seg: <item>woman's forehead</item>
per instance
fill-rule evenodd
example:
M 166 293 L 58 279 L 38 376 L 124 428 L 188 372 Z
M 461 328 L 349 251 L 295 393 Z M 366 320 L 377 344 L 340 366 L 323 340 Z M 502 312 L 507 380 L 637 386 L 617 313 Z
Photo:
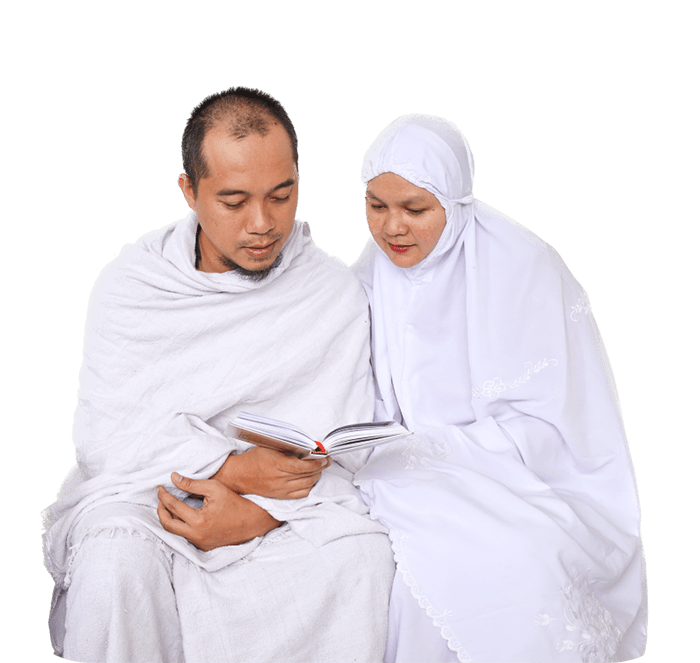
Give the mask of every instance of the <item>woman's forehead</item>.
M 437 198 L 430 192 L 425 189 L 415 185 L 396 173 L 390 172 L 385 172 L 370 180 L 367 185 L 367 195 L 374 198 L 390 199 L 394 202 L 406 205 L 418 203 L 433 203 L 437 202 Z
M 363 178 L 366 182 L 384 171 L 391 171 L 416 183 L 439 197 L 449 200 L 460 199 L 471 193 L 472 187 L 473 164 L 468 146 L 458 129 L 444 119 L 428 116 L 412 116 L 401 118 L 390 125 L 377 137 L 366 153 L 363 165 Z

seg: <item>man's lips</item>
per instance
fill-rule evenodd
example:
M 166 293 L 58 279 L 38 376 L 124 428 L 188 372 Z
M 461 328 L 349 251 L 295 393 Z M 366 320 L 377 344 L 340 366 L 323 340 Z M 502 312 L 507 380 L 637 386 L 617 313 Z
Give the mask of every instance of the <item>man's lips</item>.
M 261 257 L 265 257 L 271 253 L 275 246 L 278 240 L 274 240 L 268 244 L 262 245 L 252 245 L 244 247 L 244 251 L 248 253 L 252 257 L 260 258 Z

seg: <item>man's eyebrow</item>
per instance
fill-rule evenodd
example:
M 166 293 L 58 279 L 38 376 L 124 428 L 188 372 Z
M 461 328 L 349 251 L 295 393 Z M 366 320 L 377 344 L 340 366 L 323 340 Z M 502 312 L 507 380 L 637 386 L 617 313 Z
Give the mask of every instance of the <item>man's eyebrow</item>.
M 216 195 L 221 196 L 230 196 L 244 194 L 245 194 L 249 193 L 243 190 L 223 189 L 225 190 L 222 190 L 218 191 Z
M 218 191 L 216 195 L 221 196 L 246 195 L 249 193 L 244 190 L 224 189 L 219 191 Z M 289 179 L 277 185 L 270 190 L 266 195 L 268 195 L 280 189 L 292 186 L 296 182 L 295 178 L 289 178 Z
M 296 181 L 296 179 L 294 178 L 290 178 L 279 184 L 269 191 L 268 194 L 272 193 L 280 189 L 292 186 Z

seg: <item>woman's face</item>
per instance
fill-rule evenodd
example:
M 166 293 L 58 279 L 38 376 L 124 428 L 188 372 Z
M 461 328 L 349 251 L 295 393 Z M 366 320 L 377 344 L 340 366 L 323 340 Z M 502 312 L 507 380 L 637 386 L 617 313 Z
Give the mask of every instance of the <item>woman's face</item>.
M 427 257 L 436 245 L 446 224 L 445 211 L 436 197 L 426 190 L 412 184 L 398 175 L 389 172 L 380 175 L 369 181 L 366 192 L 366 211 L 369 228 L 376 242 L 396 266 L 403 268 L 412 267 Z

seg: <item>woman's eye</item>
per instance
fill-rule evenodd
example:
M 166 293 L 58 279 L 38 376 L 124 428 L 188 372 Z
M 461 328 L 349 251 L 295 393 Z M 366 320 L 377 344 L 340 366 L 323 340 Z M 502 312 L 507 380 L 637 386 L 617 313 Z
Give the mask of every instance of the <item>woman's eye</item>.
M 378 210 L 379 210 L 383 209 L 383 205 L 378 204 L 370 203 L 370 205 L 373 209 Z
M 239 202 L 241 203 L 232 204 L 230 203 L 224 203 L 228 209 L 236 209 L 240 208 L 243 204 L 243 202 Z
M 284 197 L 279 197 L 273 198 L 273 201 L 278 203 L 282 203 L 287 201 L 290 199 L 291 193 Z
M 407 209 L 408 212 L 413 215 L 418 215 L 424 212 L 426 210 L 420 209 Z

